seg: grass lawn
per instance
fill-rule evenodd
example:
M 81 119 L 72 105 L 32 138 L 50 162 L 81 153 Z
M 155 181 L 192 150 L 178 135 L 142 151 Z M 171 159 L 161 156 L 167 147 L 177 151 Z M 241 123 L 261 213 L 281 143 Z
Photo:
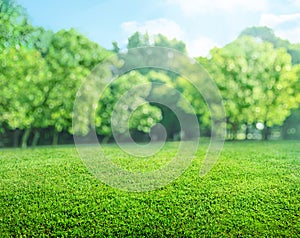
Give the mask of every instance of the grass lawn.
M 208 144 L 200 145 L 197 156 L 187 171 L 178 179 L 166 187 L 157 190 L 141 193 L 131 193 L 112 188 L 104 184 L 89 173 L 81 160 L 74 147 L 41 148 L 24 150 L 16 149 L 0 149 L 0 237 L 38 237 L 42 236 L 63 237 L 172 237 L 246 237 L 250 236 L 263 237 L 299 237 L 300 231 L 300 142 L 289 141 L 285 142 L 227 142 L 217 164 L 207 176 L 199 179 L 198 174 Z M 108 145 L 104 147 L 105 152 L 110 155 L 114 162 L 129 170 L 146 169 L 162 166 L 173 155 L 177 147 L 177 143 L 169 143 L 158 155 L 151 158 L 138 160 L 121 153 L 115 145 Z

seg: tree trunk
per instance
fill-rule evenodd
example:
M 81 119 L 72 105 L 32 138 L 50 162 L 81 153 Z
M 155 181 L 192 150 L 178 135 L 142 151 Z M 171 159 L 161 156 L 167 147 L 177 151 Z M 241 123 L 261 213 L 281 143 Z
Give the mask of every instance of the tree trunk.
M 233 125 L 232 123 L 232 136 L 233 140 L 236 140 L 237 139 L 238 129 L 238 124 L 234 123 Z
M 248 137 L 247 137 L 249 133 L 250 129 L 249 131 L 249 126 L 250 125 L 246 124 L 245 136 L 245 140 L 248 140 Z
M 262 132 L 262 140 L 268 140 L 271 132 L 271 128 L 267 126 L 265 126 Z
M 110 138 L 110 136 L 106 136 L 102 139 L 101 143 L 105 144 L 108 143 L 108 142 Z
M 13 134 L 13 147 L 18 147 L 19 146 L 19 142 L 20 130 L 18 129 L 16 129 Z
M 40 136 L 40 133 L 38 129 L 36 129 L 34 133 L 33 142 L 32 140 L 32 145 L 33 147 L 37 146 Z
M 54 146 L 58 145 L 59 137 L 59 135 L 58 131 L 54 129 L 53 133 L 53 137 L 52 144 Z
M 27 143 L 31 132 L 31 128 L 27 128 L 29 129 L 26 129 L 22 137 L 21 147 L 23 148 L 27 148 Z

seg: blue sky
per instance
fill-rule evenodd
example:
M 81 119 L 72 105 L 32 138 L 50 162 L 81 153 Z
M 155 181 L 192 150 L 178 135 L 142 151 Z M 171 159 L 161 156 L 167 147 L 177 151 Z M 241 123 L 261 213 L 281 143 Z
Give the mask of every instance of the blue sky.
M 185 0 L 157 0 L 147 1 L 129 0 L 125 1 L 115 0 L 17 0 L 20 4 L 26 8 L 33 24 L 54 30 L 74 28 L 102 46 L 108 48 L 112 48 L 111 41 L 117 41 L 123 49 L 126 45 L 127 37 L 136 31 L 147 32 L 151 35 L 161 33 L 171 38 L 181 39 L 187 44 L 188 52 L 191 56 L 207 55 L 210 49 L 215 46 L 220 47 L 235 39 L 241 31 L 247 27 L 260 25 L 272 27 L 277 35 L 294 43 L 300 41 L 300 0 Z

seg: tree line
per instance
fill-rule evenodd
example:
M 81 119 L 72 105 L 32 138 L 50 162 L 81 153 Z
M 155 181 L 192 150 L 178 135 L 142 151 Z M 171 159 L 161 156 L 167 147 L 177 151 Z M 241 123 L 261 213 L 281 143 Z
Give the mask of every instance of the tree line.
M 67 143 L 72 141 L 72 118 L 74 101 L 79 87 L 95 66 L 107 59 L 120 50 L 117 43 L 113 42 L 113 50 L 103 48 L 74 29 L 62 30 L 55 32 L 31 25 L 24 9 L 13 0 L 0 0 L 0 89 L 0 146 L 18 146 L 25 147 L 29 145 Z M 208 72 L 215 81 L 222 95 L 227 117 L 227 139 L 245 139 L 258 138 L 269 139 L 273 130 L 280 131 L 282 137 L 299 138 L 300 68 L 300 44 L 292 44 L 275 36 L 270 28 L 253 27 L 245 30 L 236 40 L 221 48 L 211 49 L 209 57 L 199 57 L 195 58 Z M 98 101 L 94 122 L 99 139 L 106 141 L 112 141 L 111 118 L 114 106 L 117 102 L 119 97 L 135 85 L 150 82 L 156 82 L 167 85 L 178 90 L 189 100 L 197 115 L 202 135 L 210 136 L 210 115 L 202 95 L 184 78 L 171 72 L 149 69 L 139 69 L 122 76 L 113 82 Z M 173 112 L 162 104 L 146 103 L 133 112 L 129 125 L 133 138 L 141 141 L 149 139 L 148 134 L 152 127 L 159 121 L 166 128 L 168 140 L 177 140 L 181 129 L 178 120 Z M 137 32 L 128 38 L 127 49 L 144 46 L 157 46 L 173 48 L 183 53 L 187 53 L 185 43 L 175 39 L 171 39 L 159 34 L 150 39 L 149 35 Z M 188 117 L 190 113 L 185 106 L 180 104 L 180 99 L 154 87 L 145 92 L 139 92 L 149 97 L 163 97 L 180 108 Z M 87 126 L 85 133 L 89 132 Z

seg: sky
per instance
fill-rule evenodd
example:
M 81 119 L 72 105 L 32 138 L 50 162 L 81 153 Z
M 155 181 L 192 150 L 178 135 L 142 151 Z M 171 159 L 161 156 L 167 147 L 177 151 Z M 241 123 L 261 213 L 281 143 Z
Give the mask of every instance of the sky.
M 33 25 L 39 26 L 56 31 L 63 29 L 74 28 L 95 42 L 108 49 L 112 49 L 112 42 L 116 40 L 121 48 L 125 48 L 128 37 L 137 31 L 147 32 L 151 35 L 161 33 L 171 39 L 175 38 L 185 41 L 189 56 L 207 56 L 213 47 L 221 47 L 237 38 L 241 31 L 247 27 L 256 26 L 267 26 L 272 28 L 277 36 L 288 40 L 293 43 L 300 43 L 300 0 L 154 0 L 148 1 L 136 0 L 43 0 L 17 0 L 27 11 Z

